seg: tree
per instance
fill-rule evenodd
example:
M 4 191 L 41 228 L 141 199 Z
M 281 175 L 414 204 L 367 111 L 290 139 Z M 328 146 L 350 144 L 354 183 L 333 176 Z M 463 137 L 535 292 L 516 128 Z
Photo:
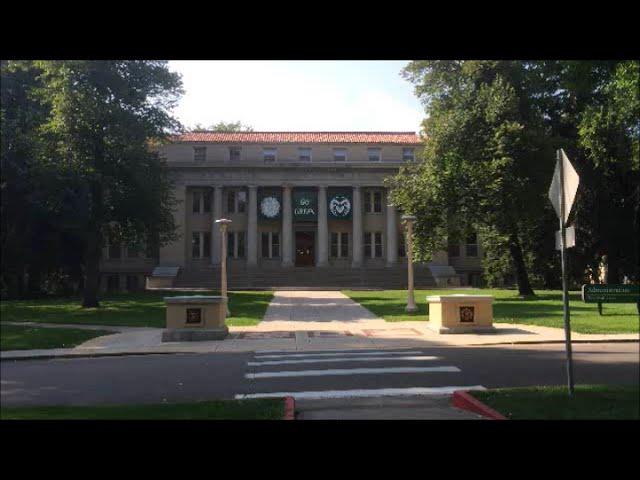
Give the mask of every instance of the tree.
M 193 129 L 193 131 L 204 131 L 227 132 L 254 132 L 253 128 L 249 125 L 243 125 L 241 121 L 233 122 L 224 122 L 222 121 L 212 125 L 208 128 L 204 128 L 198 123 Z
M 527 250 L 528 242 L 545 225 L 540 220 L 552 213 L 545 194 L 553 168 L 553 152 L 544 132 L 542 116 L 528 94 L 530 76 L 523 62 L 493 61 L 421 61 L 410 63 L 402 73 L 416 85 L 416 92 L 424 102 L 428 117 L 423 123 L 426 142 L 424 159 L 420 163 L 402 169 L 399 175 L 389 182 L 393 190 L 392 197 L 398 206 L 417 215 L 416 232 L 417 254 L 426 261 L 435 250 L 445 248 L 444 239 L 458 241 L 472 230 L 479 231 L 485 250 L 494 253 L 489 259 L 499 257 L 496 252 L 509 252 L 521 296 L 533 294 L 526 260 L 534 250 Z
M 170 113 L 182 92 L 180 76 L 168 70 L 166 61 L 41 61 L 34 64 L 41 70 L 42 85 L 36 89 L 37 96 L 51 113 L 39 132 L 44 144 L 40 163 L 50 179 L 48 183 L 50 198 L 63 198 L 50 207 L 65 224 L 65 229 L 82 239 L 85 280 L 83 307 L 98 307 L 98 270 L 102 247 L 106 241 L 137 243 L 144 242 L 148 245 L 160 245 L 175 238 L 175 228 L 171 211 L 174 201 L 167 173 L 155 150 L 150 148 L 150 142 L 165 139 L 180 126 Z

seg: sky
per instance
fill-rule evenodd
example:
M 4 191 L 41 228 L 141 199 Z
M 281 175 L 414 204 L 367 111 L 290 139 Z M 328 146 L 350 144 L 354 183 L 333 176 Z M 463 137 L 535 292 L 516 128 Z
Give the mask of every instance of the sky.
M 191 128 L 198 124 L 207 127 L 220 121 L 229 122 L 240 121 L 258 131 L 419 131 L 424 114 L 422 106 L 413 93 L 413 85 L 400 76 L 400 71 L 409 61 L 169 61 L 169 69 L 181 73 L 185 93 L 174 113 L 185 126 Z

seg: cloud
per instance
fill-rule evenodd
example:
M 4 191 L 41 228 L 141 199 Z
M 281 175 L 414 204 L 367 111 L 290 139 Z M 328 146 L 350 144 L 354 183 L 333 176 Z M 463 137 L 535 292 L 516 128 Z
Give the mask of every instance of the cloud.
M 398 130 L 418 131 L 423 115 L 422 109 L 417 99 L 398 91 L 398 78 L 385 79 L 377 72 L 374 82 L 366 82 L 366 65 L 347 65 L 337 62 L 216 61 L 170 61 L 170 69 L 182 72 L 185 94 L 175 113 L 185 125 L 192 126 L 198 123 L 206 126 L 222 121 L 241 121 L 259 130 Z M 406 84 L 406 91 L 411 92 L 411 86 Z

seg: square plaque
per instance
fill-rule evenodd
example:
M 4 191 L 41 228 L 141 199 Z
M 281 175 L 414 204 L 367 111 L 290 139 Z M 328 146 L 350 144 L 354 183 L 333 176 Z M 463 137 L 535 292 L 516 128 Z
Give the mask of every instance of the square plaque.
M 460 322 L 463 323 L 473 323 L 474 321 L 474 307 L 472 306 L 461 306 L 459 310 L 459 314 Z
M 186 324 L 201 324 L 202 322 L 202 309 L 200 308 L 187 308 L 186 311 Z

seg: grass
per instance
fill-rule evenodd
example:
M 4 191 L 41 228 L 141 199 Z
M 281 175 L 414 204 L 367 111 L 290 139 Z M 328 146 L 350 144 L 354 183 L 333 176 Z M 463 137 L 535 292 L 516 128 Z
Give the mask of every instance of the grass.
M 603 420 L 640 419 L 640 391 L 638 386 L 626 387 L 619 386 L 585 385 L 576 385 L 573 398 L 568 396 L 567 386 L 509 388 L 481 391 L 470 391 L 472 395 L 510 419 L 545 420 Z
M 191 403 L 136 405 L 82 406 L 11 407 L 3 407 L 0 411 L 0 419 L 5 420 L 152 420 L 277 420 L 282 419 L 284 412 L 284 401 L 280 399 L 249 399 L 245 400 L 219 400 Z
M 101 307 L 96 309 L 85 309 L 81 307 L 81 298 L 75 298 L 13 301 L 0 301 L 0 313 L 2 321 L 81 324 L 147 327 L 163 328 L 165 324 L 165 305 L 163 300 L 164 296 L 215 294 L 218 292 L 147 292 L 123 294 L 106 294 L 100 299 Z M 261 321 L 274 293 L 265 291 L 238 291 L 229 293 L 229 308 L 232 316 L 227 319 L 227 326 L 245 326 L 256 325 Z
M 522 299 L 516 290 L 498 289 L 460 289 L 458 290 L 415 290 L 415 297 L 419 310 L 411 314 L 404 311 L 406 304 L 406 290 L 362 291 L 346 290 L 342 292 L 378 316 L 390 322 L 418 320 L 423 321 L 428 320 L 428 307 L 425 296 L 460 293 L 494 295 L 495 299 L 493 305 L 495 322 L 525 324 L 563 328 L 563 314 L 562 291 L 538 290 L 535 297 Z M 587 304 L 582 301 L 580 292 L 570 292 L 570 311 L 571 329 L 576 332 L 609 334 L 616 333 L 640 333 L 640 318 L 635 304 L 603 304 L 603 316 L 598 315 L 597 304 Z
M 86 330 L 66 328 L 40 328 L 29 326 L 5 325 L 0 324 L 0 350 L 4 351 L 11 350 L 40 349 L 65 348 L 71 348 L 93 338 L 114 333 L 109 331 L 101 330 Z

